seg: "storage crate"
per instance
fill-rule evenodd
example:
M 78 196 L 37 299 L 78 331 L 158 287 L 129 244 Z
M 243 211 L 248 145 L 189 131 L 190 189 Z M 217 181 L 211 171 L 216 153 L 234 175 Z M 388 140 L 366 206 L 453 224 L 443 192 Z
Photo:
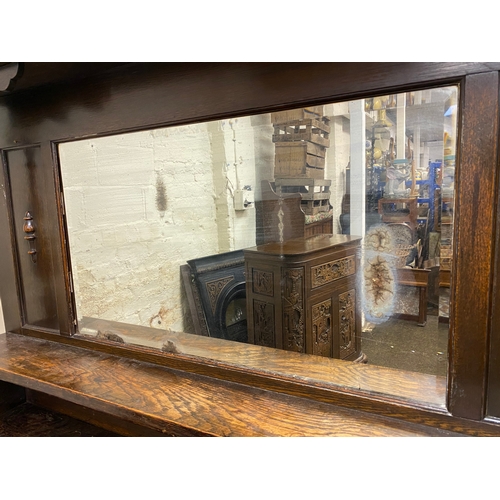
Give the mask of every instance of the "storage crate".
M 277 142 L 275 145 L 275 177 L 299 177 L 324 178 L 325 158 L 325 154 L 326 148 L 310 142 L 299 142 L 281 143 Z
M 313 106 L 299 109 L 289 110 L 273 113 L 271 113 L 271 122 L 274 124 L 285 123 L 291 121 L 298 120 L 311 119 L 309 118 L 320 119 L 323 115 L 323 106 Z
M 326 199 L 330 198 L 330 192 L 331 180 L 321 179 L 306 179 L 298 177 L 300 178 L 275 178 L 275 187 L 278 194 L 282 193 L 283 194 L 300 193 L 303 200 Z
M 315 215 L 321 212 L 327 212 L 331 209 L 329 201 L 331 193 L 330 192 L 331 180 L 321 179 L 289 178 L 275 178 L 275 190 L 278 195 L 283 194 L 300 193 L 302 198 L 301 201 L 301 208 L 306 215 Z
M 274 127 L 273 142 L 277 143 L 288 142 L 294 142 L 307 141 L 326 148 L 330 146 L 329 135 L 330 132 L 329 119 L 323 117 L 320 119 L 316 119 L 294 120 L 283 123 L 273 123 Z
M 330 206 L 329 199 L 322 199 L 306 200 L 302 199 L 301 202 L 301 208 L 303 212 L 307 215 L 315 215 L 321 212 L 327 212 L 330 210 Z
M 453 251 L 451 246 L 441 246 L 440 251 L 440 268 L 441 270 L 450 271 L 451 269 Z
M 275 176 L 296 178 L 297 177 L 320 179 L 324 179 L 324 168 L 318 168 L 311 166 L 307 164 L 293 164 L 282 162 L 276 161 L 275 168 L 274 172 Z

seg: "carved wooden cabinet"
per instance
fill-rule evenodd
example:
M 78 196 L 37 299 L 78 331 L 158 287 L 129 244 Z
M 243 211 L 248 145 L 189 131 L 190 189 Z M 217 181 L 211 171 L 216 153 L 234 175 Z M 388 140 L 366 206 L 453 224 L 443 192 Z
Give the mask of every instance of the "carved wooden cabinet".
M 289 240 L 284 243 L 270 243 L 244 250 L 245 260 L 248 338 L 250 343 L 292 351 L 349 360 L 361 360 L 360 341 L 361 324 L 360 303 L 356 274 L 359 267 L 359 251 L 361 237 L 329 234 Z

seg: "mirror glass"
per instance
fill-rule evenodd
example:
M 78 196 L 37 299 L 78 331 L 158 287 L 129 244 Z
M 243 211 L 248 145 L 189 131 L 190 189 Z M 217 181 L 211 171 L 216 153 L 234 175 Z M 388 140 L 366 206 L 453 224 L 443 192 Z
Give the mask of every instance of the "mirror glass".
M 458 87 L 449 86 L 359 100 L 69 142 L 59 145 L 74 293 L 79 335 L 167 350 L 175 332 L 184 332 L 193 338 L 210 337 L 227 340 L 236 350 L 241 342 L 303 353 L 437 375 L 446 375 L 453 226 L 454 187 Z

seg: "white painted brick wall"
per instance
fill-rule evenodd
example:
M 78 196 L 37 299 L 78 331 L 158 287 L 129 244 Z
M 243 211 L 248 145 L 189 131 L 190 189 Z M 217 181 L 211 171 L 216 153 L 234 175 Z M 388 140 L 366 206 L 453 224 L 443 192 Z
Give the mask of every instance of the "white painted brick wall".
M 236 135 L 236 162 L 232 129 L 227 121 L 156 130 L 62 144 L 60 150 L 78 317 L 96 317 L 135 324 L 187 331 L 191 330 L 179 267 L 189 259 L 255 245 L 255 209 L 235 213 L 232 195 L 239 181 L 241 185 L 256 185 L 253 130 L 248 130 L 249 119 L 239 119 L 232 122 Z M 165 206 L 160 211 L 157 198 L 157 187 L 160 183 L 164 187 Z

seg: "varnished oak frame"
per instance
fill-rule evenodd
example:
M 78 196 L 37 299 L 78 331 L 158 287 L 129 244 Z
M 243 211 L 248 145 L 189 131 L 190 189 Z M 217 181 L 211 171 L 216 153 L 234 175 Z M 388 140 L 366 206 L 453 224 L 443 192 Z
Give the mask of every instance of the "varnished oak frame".
M 7 330 L 139 359 L 249 385 L 333 403 L 443 428 L 456 421 L 464 429 L 482 429 L 474 421 L 482 421 L 485 429 L 495 427 L 499 411 L 500 388 L 494 382 L 488 386 L 487 374 L 498 373 L 498 329 L 491 329 L 491 322 L 500 316 L 494 288 L 498 249 L 494 246 L 498 238 L 496 214 L 498 157 L 498 63 L 233 63 L 177 64 L 129 64 L 76 82 L 30 89 L 0 98 L 0 148 L 4 152 L 32 145 L 41 145 L 42 168 L 49 172 L 53 183 L 51 189 L 38 193 L 50 216 L 50 240 L 61 243 L 52 248 L 52 266 L 59 325 L 56 331 L 23 324 L 21 303 L 32 300 L 17 267 L 16 246 L 11 237 L 0 240 L 0 287 Z M 457 155 L 457 206 L 455 210 L 453 276 L 451 287 L 450 337 L 448 391 L 444 385 L 434 392 L 443 396 L 443 405 L 428 405 L 417 395 L 433 389 L 421 385 L 417 376 L 411 391 L 416 396 L 411 400 L 370 390 L 357 392 L 353 378 L 347 389 L 328 387 L 320 381 L 295 382 L 292 376 L 274 376 L 257 368 L 241 368 L 227 360 L 223 363 L 210 361 L 210 347 L 206 358 L 171 354 L 162 356 L 142 348 L 128 348 L 74 338 L 72 300 L 68 275 L 70 257 L 66 244 L 64 215 L 61 209 L 56 149 L 57 143 L 87 137 L 250 114 L 437 86 L 446 84 L 460 84 L 460 133 Z M 7 198 L 0 199 L 0 234 L 10 234 L 11 217 Z M 378 377 L 376 367 L 368 367 L 363 377 Z M 338 367 L 339 382 L 350 370 Z M 402 372 L 400 383 L 413 384 Z M 26 63 L 24 77 L 30 79 L 30 65 Z M 492 410 L 486 419 L 486 407 Z

